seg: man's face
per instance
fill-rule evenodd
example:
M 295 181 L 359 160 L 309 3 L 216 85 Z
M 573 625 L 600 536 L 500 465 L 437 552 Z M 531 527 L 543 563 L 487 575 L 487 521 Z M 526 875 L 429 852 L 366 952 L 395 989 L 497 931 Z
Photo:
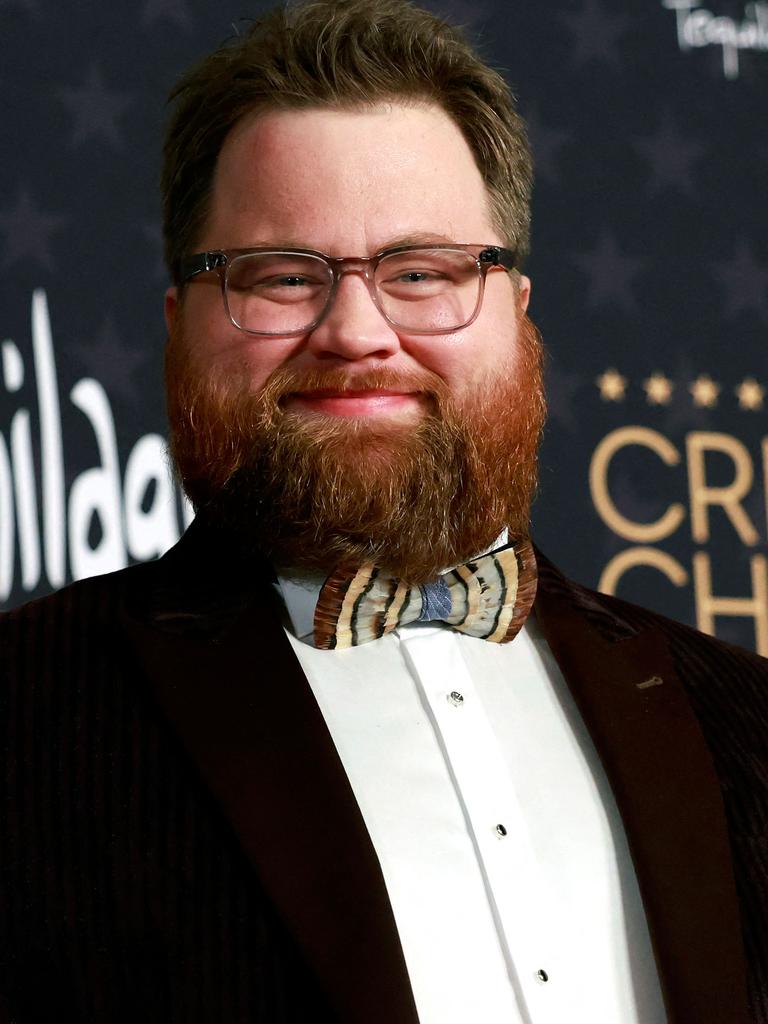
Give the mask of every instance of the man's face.
M 200 250 L 268 245 L 307 247 L 334 256 L 367 256 L 397 244 L 426 241 L 504 244 L 489 219 L 486 189 L 468 146 L 456 124 L 436 106 L 394 104 L 363 111 L 329 110 L 280 111 L 245 119 L 228 135 L 218 159 L 209 217 L 198 246 Z M 388 324 L 375 307 L 364 281 L 354 273 L 343 276 L 333 306 L 319 326 L 301 338 L 250 337 L 232 325 L 224 310 L 217 279 L 213 273 L 189 286 L 184 297 L 185 334 L 190 356 L 202 374 L 209 370 L 246 375 L 255 393 L 278 368 L 289 367 L 300 374 L 315 370 L 342 370 L 351 380 L 381 368 L 406 380 L 428 370 L 440 377 L 451 396 L 459 400 L 482 378 L 515 371 L 518 305 L 528 306 L 529 281 L 522 277 L 518 295 L 505 270 L 490 271 L 479 318 L 467 328 L 441 337 L 409 334 Z M 421 417 L 425 408 L 422 394 L 403 389 L 391 395 L 375 391 L 285 397 L 284 407 L 304 416 L 374 417 L 392 422 Z M 171 328 L 178 312 L 176 293 L 170 290 L 166 307 Z
M 482 311 L 471 326 L 443 335 L 417 335 L 391 326 L 380 314 L 363 279 L 355 273 L 342 276 L 331 308 L 317 327 L 297 337 L 259 337 L 239 331 L 227 317 L 215 273 L 195 277 L 180 298 L 172 288 L 165 299 L 168 324 L 167 385 L 173 454 L 188 494 L 216 520 L 282 567 L 317 571 L 370 560 L 417 583 L 489 546 L 505 526 L 518 534 L 526 532 L 529 505 L 535 482 L 536 449 L 543 416 L 538 339 L 526 316 L 529 280 L 514 281 L 504 269 L 488 271 Z M 211 205 L 198 250 L 270 246 L 312 249 L 337 257 L 362 257 L 401 244 L 458 243 L 503 244 L 490 222 L 485 187 L 463 136 L 448 116 L 434 106 L 390 104 L 363 111 L 321 110 L 275 112 L 242 120 L 224 142 L 213 183 Z

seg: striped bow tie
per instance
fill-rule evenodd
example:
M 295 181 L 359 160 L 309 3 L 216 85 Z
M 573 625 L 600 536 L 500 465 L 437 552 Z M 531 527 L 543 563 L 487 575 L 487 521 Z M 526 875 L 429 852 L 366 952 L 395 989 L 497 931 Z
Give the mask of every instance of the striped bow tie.
M 381 573 L 373 564 L 366 564 L 354 573 L 342 570 L 328 577 L 320 592 L 314 618 L 315 647 L 325 650 L 349 648 L 379 638 L 399 626 L 415 622 L 442 621 L 461 632 L 497 643 L 507 643 L 517 635 L 531 608 L 536 590 L 537 575 L 535 558 L 530 540 L 526 539 L 494 551 L 453 569 L 425 585 L 409 586 L 398 579 Z

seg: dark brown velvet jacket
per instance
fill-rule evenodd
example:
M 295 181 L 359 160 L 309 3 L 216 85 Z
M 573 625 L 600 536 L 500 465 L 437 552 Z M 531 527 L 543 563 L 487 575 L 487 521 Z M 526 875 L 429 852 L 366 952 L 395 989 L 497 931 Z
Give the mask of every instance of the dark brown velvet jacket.
M 198 524 L 161 560 L 83 582 L 0 617 L 0 784 L 0 1022 L 121 1022 L 415 1024 L 417 1018 L 397 932 L 377 859 L 331 737 L 281 627 L 265 566 L 235 555 L 220 538 Z M 536 613 L 605 765 L 625 825 L 650 927 L 670 1024 L 768 1024 L 768 662 L 641 609 L 573 585 L 542 558 Z

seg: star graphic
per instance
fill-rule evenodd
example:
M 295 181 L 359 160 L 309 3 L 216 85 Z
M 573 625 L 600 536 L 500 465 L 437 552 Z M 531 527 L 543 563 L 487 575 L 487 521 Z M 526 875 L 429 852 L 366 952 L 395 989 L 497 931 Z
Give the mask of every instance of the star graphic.
M 15 204 L 0 211 L 0 230 L 4 235 L 2 266 L 4 270 L 20 261 L 31 259 L 49 271 L 54 268 L 54 261 L 51 254 L 51 236 L 57 230 L 61 229 L 68 219 L 65 215 L 46 213 L 39 207 L 25 188 L 19 188 Z
M 736 247 L 735 254 L 730 260 L 712 266 L 713 274 L 726 289 L 726 316 L 732 318 L 747 310 L 753 310 L 768 322 L 768 265 L 757 260 L 751 246 L 743 238 Z
M 573 257 L 574 261 L 589 278 L 589 292 L 586 299 L 586 305 L 591 308 L 613 303 L 630 312 L 637 308 L 637 303 L 630 284 L 642 265 L 642 261 L 623 255 L 617 244 L 614 236 L 609 230 L 603 229 L 597 244 L 592 250 Z
M 705 147 L 690 138 L 685 138 L 681 133 L 671 112 L 668 108 L 663 115 L 656 134 L 634 139 L 632 144 L 651 164 L 652 175 L 647 189 L 652 196 L 666 188 L 673 188 L 689 196 L 695 195 L 695 189 L 691 177 L 692 167 L 702 154 Z
M 669 438 L 682 437 L 690 430 L 704 430 L 710 425 L 710 416 L 706 409 L 697 406 L 690 400 L 691 396 L 684 385 L 678 385 L 675 389 L 669 404 L 659 407 L 660 421 L 660 428 Z M 670 380 L 674 382 L 692 381 L 696 378 L 698 371 L 691 362 L 688 354 L 684 348 L 676 349 L 672 353 L 675 357 L 675 365 L 668 374 Z
M 693 397 L 693 401 L 696 406 L 703 408 L 714 408 L 717 404 L 720 391 L 720 387 L 707 374 L 702 374 L 689 386 L 689 390 Z
M 646 399 L 649 405 L 666 405 L 670 402 L 674 389 L 674 385 L 672 381 L 662 373 L 654 373 L 643 382 L 643 387 L 646 393 Z
M 108 314 L 104 318 L 101 328 L 93 342 L 89 344 L 70 344 L 69 349 L 90 375 L 97 379 L 111 396 L 117 396 L 129 403 L 135 403 L 139 400 L 141 391 L 141 382 L 134 379 L 138 371 L 147 361 L 151 353 L 149 349 L 123 342 L 118 334 L 112 316 Z
M 757 411 L 763 407 L 765 395 L 765 388 L 758 383 L 753 377 L 746 377 L 738 386 L 735 390 L 735 394 L 737 395 L 740 408 L 747 410 Z
M 621 59 L 617 46 L 619 39 L 628 29 L 633 19 L 627 15 L 613 13 L 599 0 L 582 0 L 581 8 L 577 11 L 560 13 L 559 18 L 568 25 L 573 35 L 574 43 L 572 54 L 575 63 L 580 65 L 594 59 L 606 62 L 618 67 Z
M 542 121 L 538 104 L 532 104 L 527 108 L 525 118 L 532 147 L 536 176 L 536 180 L 546 179 L 553 184 L 557 184 L 560 175 L 556 165 L 557 154 L 560 149 L 573 135 L 570 131 L 551 128 Z
M 606 401 L 611 401 L 618 402 L 624 400 L 627 384 L 627 380 L 614 368 L 610 368 L 594 380 L 600 391 L 601 400 Z
M 142 12 L 141 19 L 142 27 L 147 28 L 153 26 L 158 20 L 163 19 L 173 22 L 181 28 L 190 29 L 190 17 L 187 0 L 146 0 Z
M 123 138 L 118 123 L 118 119 L 132 102 L 127 94 L 109 90 L 105 85 L 98 64 L 93 64 L 82 87 L 78 89 L 68 88 L 59 90 L 59 97 L 75 120 L 70 141 L 74 147 L 92 138 L 100 138 L 107 141 L 115 149 L 123 148 Z

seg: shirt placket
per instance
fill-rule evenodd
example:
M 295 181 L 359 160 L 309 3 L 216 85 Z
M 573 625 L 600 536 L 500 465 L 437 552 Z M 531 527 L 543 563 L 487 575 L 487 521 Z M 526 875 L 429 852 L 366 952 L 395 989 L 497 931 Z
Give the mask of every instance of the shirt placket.
M 431 717 L 472 838 L 509 974 L 523 1015 L 534 1024 L 560 1024 L 569 1017 L 569 995 L 563 983 L 553 908 L 533 853 L 525 821 L 501 749 L 485 713 L 460 649 L 460 639 L 446 630 L 401 630 L 402 649 Z

